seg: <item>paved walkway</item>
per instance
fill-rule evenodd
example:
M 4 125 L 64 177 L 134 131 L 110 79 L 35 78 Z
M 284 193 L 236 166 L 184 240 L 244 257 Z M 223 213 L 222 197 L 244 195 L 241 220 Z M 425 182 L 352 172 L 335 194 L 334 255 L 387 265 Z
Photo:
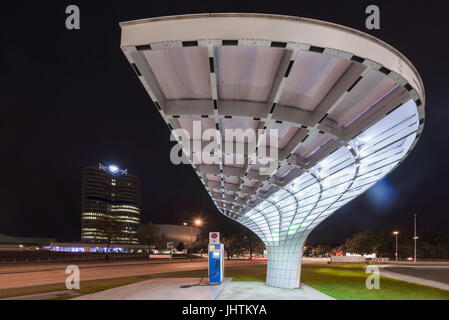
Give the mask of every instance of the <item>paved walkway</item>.
M 283 289 L 270 287 L 261 282 L 231 282 L 231 278 L 226 278 L 222 284 L 218 285 L 208 285 L 207 282 L 199 278 L 157 278 L 137 283 L 82 296 L 73 300 L 332 300 L 334 299 L 308 286 L 304 285 L 299 289 Z
M 333 298 L 323 293 L 304 284 L 301 284 L 301 288 L 297 289 L 286 289 L 270 287 L 263 282 L 239 282 L 230 282 L 226 285 L 217 298 L 217 300 L 334 300 Z
M 408 265 L 410 266 L 403 265 L 399 266 L 391 265 L 378 265 L 381 275 L 387 277 L 411 283 L 432 287 L 445 290 L 449 290 L 449 285 L 448 281 L 449 277 L 449 266 L 426 266 Z

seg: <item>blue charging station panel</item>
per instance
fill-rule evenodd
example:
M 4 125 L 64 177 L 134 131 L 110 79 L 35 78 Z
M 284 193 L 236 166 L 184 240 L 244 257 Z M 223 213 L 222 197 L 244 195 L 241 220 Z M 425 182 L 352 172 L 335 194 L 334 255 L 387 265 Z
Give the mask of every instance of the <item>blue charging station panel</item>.
M 224 265 L 224 261 L 223 257 L 224 253 L 224 249 L 223 244 L 209 244 L 209 256 L 208 254 L 209 261 L 209 283 L 220 283 L 223 281 Z

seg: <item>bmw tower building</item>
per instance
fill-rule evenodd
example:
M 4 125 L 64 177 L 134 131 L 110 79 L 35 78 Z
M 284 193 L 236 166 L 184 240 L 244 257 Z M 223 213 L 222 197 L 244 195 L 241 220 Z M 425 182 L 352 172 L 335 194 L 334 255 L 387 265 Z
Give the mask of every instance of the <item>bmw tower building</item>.
M 82 207 L 81 218 L 82 224 L 81 237 L 81 241 L 87 243 L 106 243 L 107 237 L 98 220 L 109 221 L 114 218 L 118 230 L 111 241 L 112 243 L 123 244 L 138 244 L 136 234 L 140 225 L 140 180 L 136 177 L 127 173 L 127 170 L 122 170 L 118 166 L 114 165 L 105 166 L 100 163 L 98 167 L 87 167 L 82 169 Z

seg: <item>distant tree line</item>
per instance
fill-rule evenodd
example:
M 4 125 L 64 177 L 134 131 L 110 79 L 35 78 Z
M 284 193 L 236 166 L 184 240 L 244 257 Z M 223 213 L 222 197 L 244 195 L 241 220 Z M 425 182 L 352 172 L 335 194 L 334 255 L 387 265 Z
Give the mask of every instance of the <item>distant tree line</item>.
M 303 256 L 328 257 L 338 253 L 369 254 L 376 253 L 377 257 L 395 258 L 396 242 L 393 232 L 395 227 L 386 227 L 376 232 L 370 229 L 360 233 L 355 234 L 346 240 L 344 244 L 336 246 L 324 244 L 313 246 L 305 246 Z M 262 254 L 265 249 L 264 243 L 251 231 L 245 227 L 232 221 L 226 221 L 216 225 L 209 224 L 206 228 L 201 228 L 201 232 L 194 243 L 191 252 L 207 252 L 209 240 L 209 231 L 221 232 L 221 241 L 224 245 L 227 258 L 237 257 L 248 255 L 250 259 L 256 254 Z M 430 231 L 419 231 L 418 235 L 417 248 L 417 258 L 424 259 L 449 259 L 449 235 L 443 236 Z M 158 227 L 150 221 L 140 227 L 137 236 L 140 243 L 150 247 L 165 248 L 168 240 Z M 398 243 L 398 253 L 399 259 L 405 259 L 413 256 L 414 250 L 413 234 L 399 230 Z M 104 231 L 108 249 L 114 238 L 120 234 L 121 228 L 115 219 L 104 219 L 96 222 L 98 228 Z M 184 250 L 186 246 L 182 242 L 177 250 Z M 108 261 L 108 252 L 105 257 Z
M 262 254 L 265 249 L 264 243 L 252 232 L 243 226 L 231 221 L 226 221 L 216 225 L 207 224 L 207 228 L 201 228 L 201 231 L 189 252 L 201 252 L 206 253 L 208 249 L 209 237 L 209 231 L 221 232 L 221 241 L 224 245 L 226 254 L 228 259 L 235 256 L 239 257 L 243 255 L 248 255 L 250 259 L 256 254 Z M 166 235 L 162 232 L 158 226 L 150 221 L 141 225 L 136 235 L 140 244 L 149 246 L 150 251 L 152 248 L 165 249 L 168 241 Z M 121 226 L 115 217 L 110 217 L 96 220 L 96 227 L 101 230 L 105 236 L 108 250 L 113 240 L 121 234 Z M 176 248 L 179 252 L 185 249 L 185 244 L 181 241 Z M 105 259 L 109 261 L 109 250 L 106 251 Z
M 209 231 L 220 232 L 220 240 L 224 245 L 225 253 L 228 259 L 235 257 L 248 256 L 250 260 L 256 254 L 261 255 L 265 249 L 265 246 L 261 239 L 248 229 L 243 226 L 231 221 L 227 221 L 216 225 L 207 224 L 207 228 L 202 228 L 201 231 L 193 245 L 192 251 L 197 252 L 208 252 L 209 236 Z
M 314 256 L 319 257 L 332 256 L 338 252 L 358 254 L 362 255 L 376 253 L 377 257 L 391 258 L 395 258 L 396 246 L 396 241 L 393 232 L 396 229 L 392 227 L 387 227 L 377 232 L 370 229 L 360 233 L 355 234 L 346 240 L 343 245 L 335 246 L 325 244 L 307 247 L 304 252 L 304 256 Z M 449 236 L 442 236 L 430 231 L 421 231 L 416 234 L 419 238 L 417 242 L 417 258 L 424 259 L 449 259 Z M 398 241 L 398 255 L 399 259 L 405 259 L 414 256 L 414 242 L 412 233 L 399 230 Z
M 141 225 L 138 231 L 137 236 L 138 241 L 143 245 L 148 245 L 150 249 L 154 247 L 158 249 L 165 249 L 168 241 L 166 235 L 162 232 L 158 226 L 150 221 Z

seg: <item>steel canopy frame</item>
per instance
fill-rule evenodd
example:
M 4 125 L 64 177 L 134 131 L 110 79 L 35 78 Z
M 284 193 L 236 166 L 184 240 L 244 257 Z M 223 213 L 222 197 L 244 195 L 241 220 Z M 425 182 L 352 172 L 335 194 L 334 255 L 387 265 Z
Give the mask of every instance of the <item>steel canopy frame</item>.
M 225 215 L 250 228 L 265 242 L 268 252 L 267 284 L 276 287 L 299 288 L 302 250 L 306 237 L 316 226 L 342 206 L 364 192 L 396 167 L 414 148 L 424 128 L 424 87 L 417 71 L 403 55 L 378 39 L 355 30 L 329 23 L 309 19 L 272 15 L 248 14 L 202 14 L 156 18 L 122 23 L 122 50 L 169 128 L 191 131 L 193 121 L 200 121 L 205 128 L 214 128 L 217 133 L 215 140 L 219 161 L 216 165 L 191 163 L 218 208 Z M 260 164 L 248 161 L 253 156 L 257 156 L 245 141 L 232 141 L 235 151 L 238 143 L 246 145 L 243 152 L 223 150 L 223 145 L 230 142 L 218 135 L 228 128 L 260 129 L 263 136 L 270 136 L 270 129 L 279 129 L 278 159 L 267 157 L 278 168 L 268 176 L 259 175 Z M 244 164 L 228 162 L 222 161 L 227 157 L 244 159 Z M 182 149 L 190 160 L 199 156 Z M 264 139 L 257 137 L 256 147 L 264 146 Z

